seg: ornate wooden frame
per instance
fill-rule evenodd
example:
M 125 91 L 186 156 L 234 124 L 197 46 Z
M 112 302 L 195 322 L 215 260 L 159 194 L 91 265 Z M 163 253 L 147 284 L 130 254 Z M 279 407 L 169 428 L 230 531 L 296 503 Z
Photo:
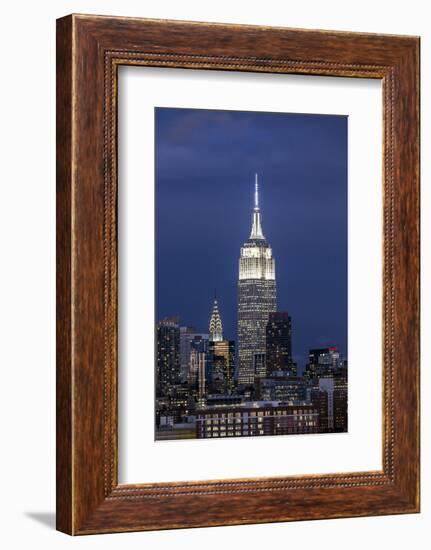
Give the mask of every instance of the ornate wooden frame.
M 57 20 L 57 529 L 70 534 L 79 534 L 252 523 L 419 512 L 419 38 L 414 37 L 123 18 L 73 15 Z M 384 199 L 383 332 L 383 471 L 200 482 L 119 485 L 117 478 L 117 300 L 116 199 L 117 195 L 116 136 L 117 67 L 125 64 L 202 69 L 378 78 L 383 82 L 384 139 L 383 186 Z

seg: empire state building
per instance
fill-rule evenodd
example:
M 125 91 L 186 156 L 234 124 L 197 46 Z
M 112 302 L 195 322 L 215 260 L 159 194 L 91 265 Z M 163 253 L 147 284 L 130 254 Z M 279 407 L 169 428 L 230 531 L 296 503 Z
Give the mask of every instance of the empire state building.
M 238 380 L 239 384 L 253 384 L 255 379 L 256 365 L 261 359 L 266 347 L 266 327 L 270 313 L 276 311 L 276 294 L 275 263 L 270 246 L 263 235 L 258 190 L 258 179 L 256 173 L 255 190 L 255 200 L 250 238 L 243 245 L 240 252 L 239 267 L 238 296 Z

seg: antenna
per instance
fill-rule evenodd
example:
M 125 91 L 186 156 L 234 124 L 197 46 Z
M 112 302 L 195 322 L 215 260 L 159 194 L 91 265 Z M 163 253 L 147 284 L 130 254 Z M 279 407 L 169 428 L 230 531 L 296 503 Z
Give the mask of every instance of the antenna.
M 258 189 L 258 175 L 256 172 L 255 177 L 255 209 L 258 209 L 259 207 Z

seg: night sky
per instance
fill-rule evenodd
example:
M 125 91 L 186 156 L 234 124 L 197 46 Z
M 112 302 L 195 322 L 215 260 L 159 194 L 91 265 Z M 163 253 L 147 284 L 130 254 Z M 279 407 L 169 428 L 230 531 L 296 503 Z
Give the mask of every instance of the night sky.
M 178 314 L 181 325 L 194 326 L 197 331 L 207 332 L 215 290 L 219 302 L 225 338 L 236 339 L 237 285 L 240 247 L 250 235 L 254 194 L 254 173 L 258 173 L 263 232 L 273 249 L 276 271 L 278 311 L 288 311 L 292 318 L 293 356 L 303 368 L 310 348 L 337 345 L 343 355 L 347 355 L 347 117 L 341 116 L 156 108 L 156 319 Z

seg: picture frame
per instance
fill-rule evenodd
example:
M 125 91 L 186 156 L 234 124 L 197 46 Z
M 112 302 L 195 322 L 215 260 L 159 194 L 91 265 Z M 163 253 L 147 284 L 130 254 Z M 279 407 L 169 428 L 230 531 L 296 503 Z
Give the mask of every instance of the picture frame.
M 419 513 L 419 37 L 370 34 L 82 15 L 71 15 L 57 20 L 57 529 L 71 535 L 392 514 Z M 118 67 L 122 65 L 231 71 L 381 79 L 383 90 L 383 220 L 382 311 L 383 387 L 382 470 L 376 471 L 203 481 L 167 482 L 127 485 L 118 483 L 118 397 L 117 314 L 118 310 L 117 205 L 117 105 Z

